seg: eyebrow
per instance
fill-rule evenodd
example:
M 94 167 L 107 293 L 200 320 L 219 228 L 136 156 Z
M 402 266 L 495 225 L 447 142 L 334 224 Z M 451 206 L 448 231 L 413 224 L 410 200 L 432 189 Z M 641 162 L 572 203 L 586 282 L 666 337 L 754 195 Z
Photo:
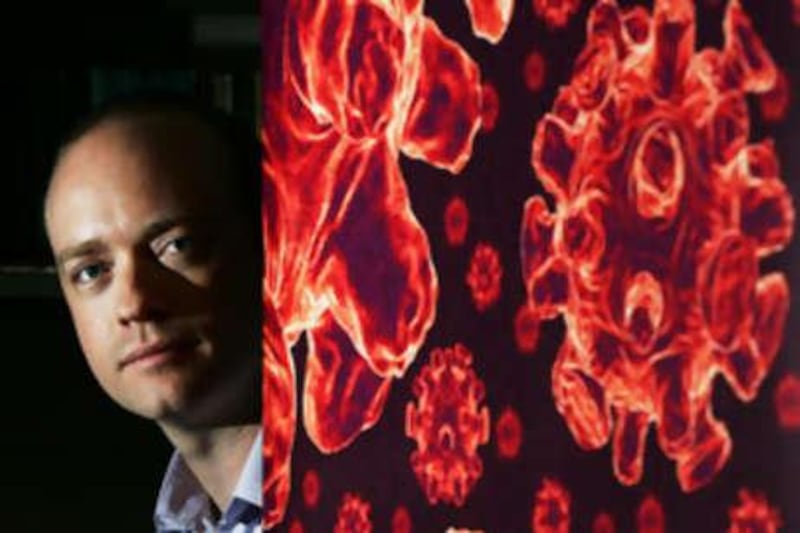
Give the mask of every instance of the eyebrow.
M 57 270 L 62 271 L 65 263 L 74 258 L 89 255 L 107 250 L 107 246 L 99 239 L 91 239 L 79 244 L 67 247 L 57 254 L 55 260 Z

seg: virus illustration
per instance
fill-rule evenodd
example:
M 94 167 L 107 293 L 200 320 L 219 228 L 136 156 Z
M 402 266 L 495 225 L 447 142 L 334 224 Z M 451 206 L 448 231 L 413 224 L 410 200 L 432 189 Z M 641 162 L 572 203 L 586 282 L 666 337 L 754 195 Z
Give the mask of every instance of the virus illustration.
M 418 402 L 409 402 L 406 409 L 405 434 L 416 441 L 417 449 L 410 455 L 410 464 L 431 505 L 442 502 L 461 507 L 483 471 L 482 461 L 477 452 L 479 446 L 488 443 L 490 436 L 490 415 L 487 407 L 481 406 L 485 393 L 484 385 L 472 368 L 472 355 L 463 345 L 456 344 L 452 347 L 434 349 L 431 353 L 429 362 L 422 368 L 412 385 L 412 391 Z
M 555 479 L 543 478 L 542 484 L 535 497 L 531 521 L 531 528 L 534 533 L 568 533 L 570 529 L 570 516 L 571 496 L 565 487 Z
M 532 0 L 533 9 L 536 15 L 545 21 L 546 25 L 551 29 L 559 29 L 565 27 L 577 10 L 580 4 L 580 0 Z
M 484 243 L 479 243 L 474 250 L 466 277 L 466 283 L 470 290 L 471 296 L 477 311 L 484 312 L 494 305 L 500 297 L 502 281 L 503 270 L 498 251 L 491 245 Z
M 333 533 L 372 533 L 372 524 L 370 518 L 370 512 L 371 508 L 370 504 L 357 495 L 352 493 L 346 493 L 343 498 L 337 512 L 336 522 L 333 529 Z
M 532 168 L 556 205 L 552 212 L 543 196 L 533 196 L 526 203 L 521 234 L 522 265 L 529 305 L 541 321 L 563 316 L 567 331 L 551 372 L 554 402 L 578 445 L 587 451 L 611 443 L 613 470 L 620 483 L 633 486 L 642 478 L 646 436 L 653 423 L 659 448 L 676 463 L 676 476 L 683 492 L 692 492 L 712 481 L 731 455 L 732 441 L 725 425 L 714 416 L 712 400 L 714 377 L 721 374 L 742 402 L 754 399 L 781 346 L 789 302 L 789 285 L 782 272 L 759 273 L 759 260 L 782 250 L 791 239 L 795 215 L 791 197 L 781 178 L 772 141 L 748 144 L 750 124 L 745 95 L 769 91 L 776 82 L 776 67 L 738 0 L 731 0 L 724 13 L 724 48 L 695 51 L 695 4 L 688 0 L 655 0 L 652 16 L 643 6 L 622 10 L 613 0 L 599 0 L 588 15 L 586 47 L 578 57 L 570 84 L 561 88 L 551 111 L 538 123 L 532 145 Z
M 341 451 L 380 420 L 393 380 L 401 379 L 411 365 L 435 320 L 439 286 L 426 233 L 414 214 L 400 164 L 401 154 L 455 175 L 461 172 L 471 157 L 473 141 L 481 127 L 482 82 L 478 66 L 459 44 L 444 35 L 434 20 L 424 15 L 424 2 L 385 2 L 380 0 L 264 1 L 263 66 L 264 77 L 263 166 L 263 228 L 265 256 L 264 305 L 275 304 L 272 312 L 280 330 L 274 349 L 264 349 L 265 420 L 280 420 L 265 426 L 265 526 L 272 527 L 283 519 L 290 492 L 290 461 L 298 415 L 296 401 L 302 395 L 302 420 L 307 436 L 318 450 L 329 455 Z M 304 356 L 304 376 L 297 380 L 294 357 Z M 290 353 L 305 338 L 305 354 Z
M 763 494 L 756 492 L 752 492 L 747 489 L 740 489 L 739 494 L 739 503 L 730 508 L 729 513 L 730 524 L 728 533 L 776 533 L 782 525 L 782 521 L 779 510 L 771 506 Z

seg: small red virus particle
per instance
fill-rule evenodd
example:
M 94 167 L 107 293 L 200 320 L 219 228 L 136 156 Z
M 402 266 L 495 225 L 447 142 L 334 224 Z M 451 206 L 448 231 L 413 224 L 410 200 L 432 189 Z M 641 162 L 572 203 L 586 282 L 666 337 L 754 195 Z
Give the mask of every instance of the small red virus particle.
M 499 96 L 495 87 L 490 83 L 487 82 L 481 85 L 481 127 L 483 131 L 490 132 L 495 128 L 499 114 L 500 106 Z
M 319 475 L 315 470 L 311 469 L 305 473 L 302 482 L 302 491 L 304 504 L 308 509 L 312 509 L 316 508 L 319 502 L 321 490 L 321 484 Z
M 462 506 L 471 490 L 483 473 L 483 464 L 477 452 L 479 446 L 488 442 L 490 435 L 490 415 L 487 407 L 480 406 L 485 394 L 485 387 L 472 368 L 472 354 L 463 346 L 457 343 L 451 348 L 437 348 L 431 352 L 429 362 L 422 368 L 412 384 L 412 391 L 418 402 L 409 402 L 406 407 L 405 430 L 407 436 L 417 441 L 417 449 L 410 455 L 410 464 L 430 504 L 441 502 Z
M 775 390 L 774 397 L 774 403 L 779 426 L 786 430 L 796 430 L 800 429 L 800 377 L 794 374 L 790 373 L 783 376 Z
M 519 308 L 515 316 L 514 324 L 515 338 L 518 351 L 524 354 L 533 353 L 538 345 L 540 322 L 536 314 L 528 305 L 523 303 Z
M 495 433 L 498 457 L 502 459 L 512 460 L 518 457 L 522 442 L 522 425 L 519 417 L 515 410 L 510 407 L 506 407 L 498 418 L 495 427 Z
M 449 527 L 446 531 L 446 533 L 484 533 L 484 531 L 482 530 L 472 530 L 474 529 L 463 528 Z
M 546 62 L 544 56 L 540 51 L 535 49 L 528 54 L 525 60 L 523 70 L 523 76 L 526 87 L 533 92 L 537 92 L 543 88 L 546 72 Z
M 296 518 L 291 521 L 288 530 L 289 533 L 304 533 L 304 528 L 301 521 L 297 518 Z
M 542 486 L 536 494 L 533 509 L 531 525 L 533 533 L 567 533 L 570 529 L 570 508 L 571 498 L 568 492 L 558 481 L 548 478 L 543 478 Z
M 514 4 L 514 0 L 466 0 L 466 4 L 469 12 L 473 32 L 477 37 L 482 38 L 493 44 L 497 44 L 501 40 L 507 29 L 512 15 Z
M 406 507 L 400 505 L 395 510 L 392 517 L 392 533 L 411 533 L 412 529 L 412 523 L 410 514 Z
M 661 504 L 656 497 L 651 494 L 646 497 L 641 503 L 638 509 L 636 519 L 638 533 L 663 533 L 665 530 L 665 515 Z
M 592 533 L 615 533 L 616 527 L 613 518 L 608 512 L 602 512 L 596 515 L 592 523 Z
M 738 492 L 740 504 L 732 506 L 729 510 L 730 525 L 728 533 L 776 533 L 781 526 L 782 522 L 779 510 L 775 507 L 771 507 L 763 494 L 756 492 L 751 492 L 746 489 L 742 489 Z
M 790 105 L 791 93 L 789 81 L 785 72 L 781 69 L 777 69 L 777 75 L 774 87 L 769 91 L 764 93 L 759 96 L 759 103 L 761 114 L 765 121 L 770 122 L 779 122 L 785 119 Z
M 546 25 L 551 29 L 558 29 L 564 27 L 577 10 L 581 0 L 533 0 L 532 2 L 534 11 L 537 16 L 545 21 Z
M 344 496 L 337 513 L 337 520 L 334 529 L 334 533 L 371 533 L 372 529 L 372 524 L 369 517 L 370 511 L 370 504 L 362 499 L 358 495 L 351 493 L 346 493 Z
M 465 241 L 469 226 L 469 211 L 466 203 L 461 196 L 455 196 L 450 199 L 445 209 L 444 216 L 444 224 L 446 240 L 449 245 L 454 247 L 462 245 Z
M 477 310 L 483 312 L 496 303 L 500 296 L 503 271 L 498 252 L 493 246 L 485 243 L 478 243 L 471 259 L 469 269 L 466 278 L 466 282 L 470 289 L 473 301 Z

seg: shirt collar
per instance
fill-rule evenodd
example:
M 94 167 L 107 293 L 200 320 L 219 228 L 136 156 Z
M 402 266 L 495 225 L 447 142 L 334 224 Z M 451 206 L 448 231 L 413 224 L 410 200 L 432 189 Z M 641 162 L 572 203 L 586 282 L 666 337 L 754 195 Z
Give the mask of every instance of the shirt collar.
M 154 517 L 156 529 L 188 529 L 194 531 L 213 530 L 210 499 L 179 453 L 174 451 L 165 473 L 157 499 Z M 230 513 L 238 514 L 243 508 L 255 506 L 260 510 L 262 503 L 260 483 L 262 475 L 262 434 L 260 431 L 252 445 L 232 495 L 231 501 L 221 518 L 222 523 L 238 519 Z

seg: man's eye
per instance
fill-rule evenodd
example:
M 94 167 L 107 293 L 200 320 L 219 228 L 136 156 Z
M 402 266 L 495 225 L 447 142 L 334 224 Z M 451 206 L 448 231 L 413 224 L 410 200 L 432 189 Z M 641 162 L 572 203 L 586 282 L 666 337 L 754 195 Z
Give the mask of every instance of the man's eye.
M 166 244 L 163 249 L 163 253 L 175 254 L 176 253 L 185 255 L 192 249 L 192 239 L 188 236 L 184 235 L 170 240 Z
M 93 282 L 106 272 L 109 269 L 104 265 L 100 263 L 93 263 L 84 266 L 76 270 L 72 275 L 72 282 L 79 285 L 85 285 Z

